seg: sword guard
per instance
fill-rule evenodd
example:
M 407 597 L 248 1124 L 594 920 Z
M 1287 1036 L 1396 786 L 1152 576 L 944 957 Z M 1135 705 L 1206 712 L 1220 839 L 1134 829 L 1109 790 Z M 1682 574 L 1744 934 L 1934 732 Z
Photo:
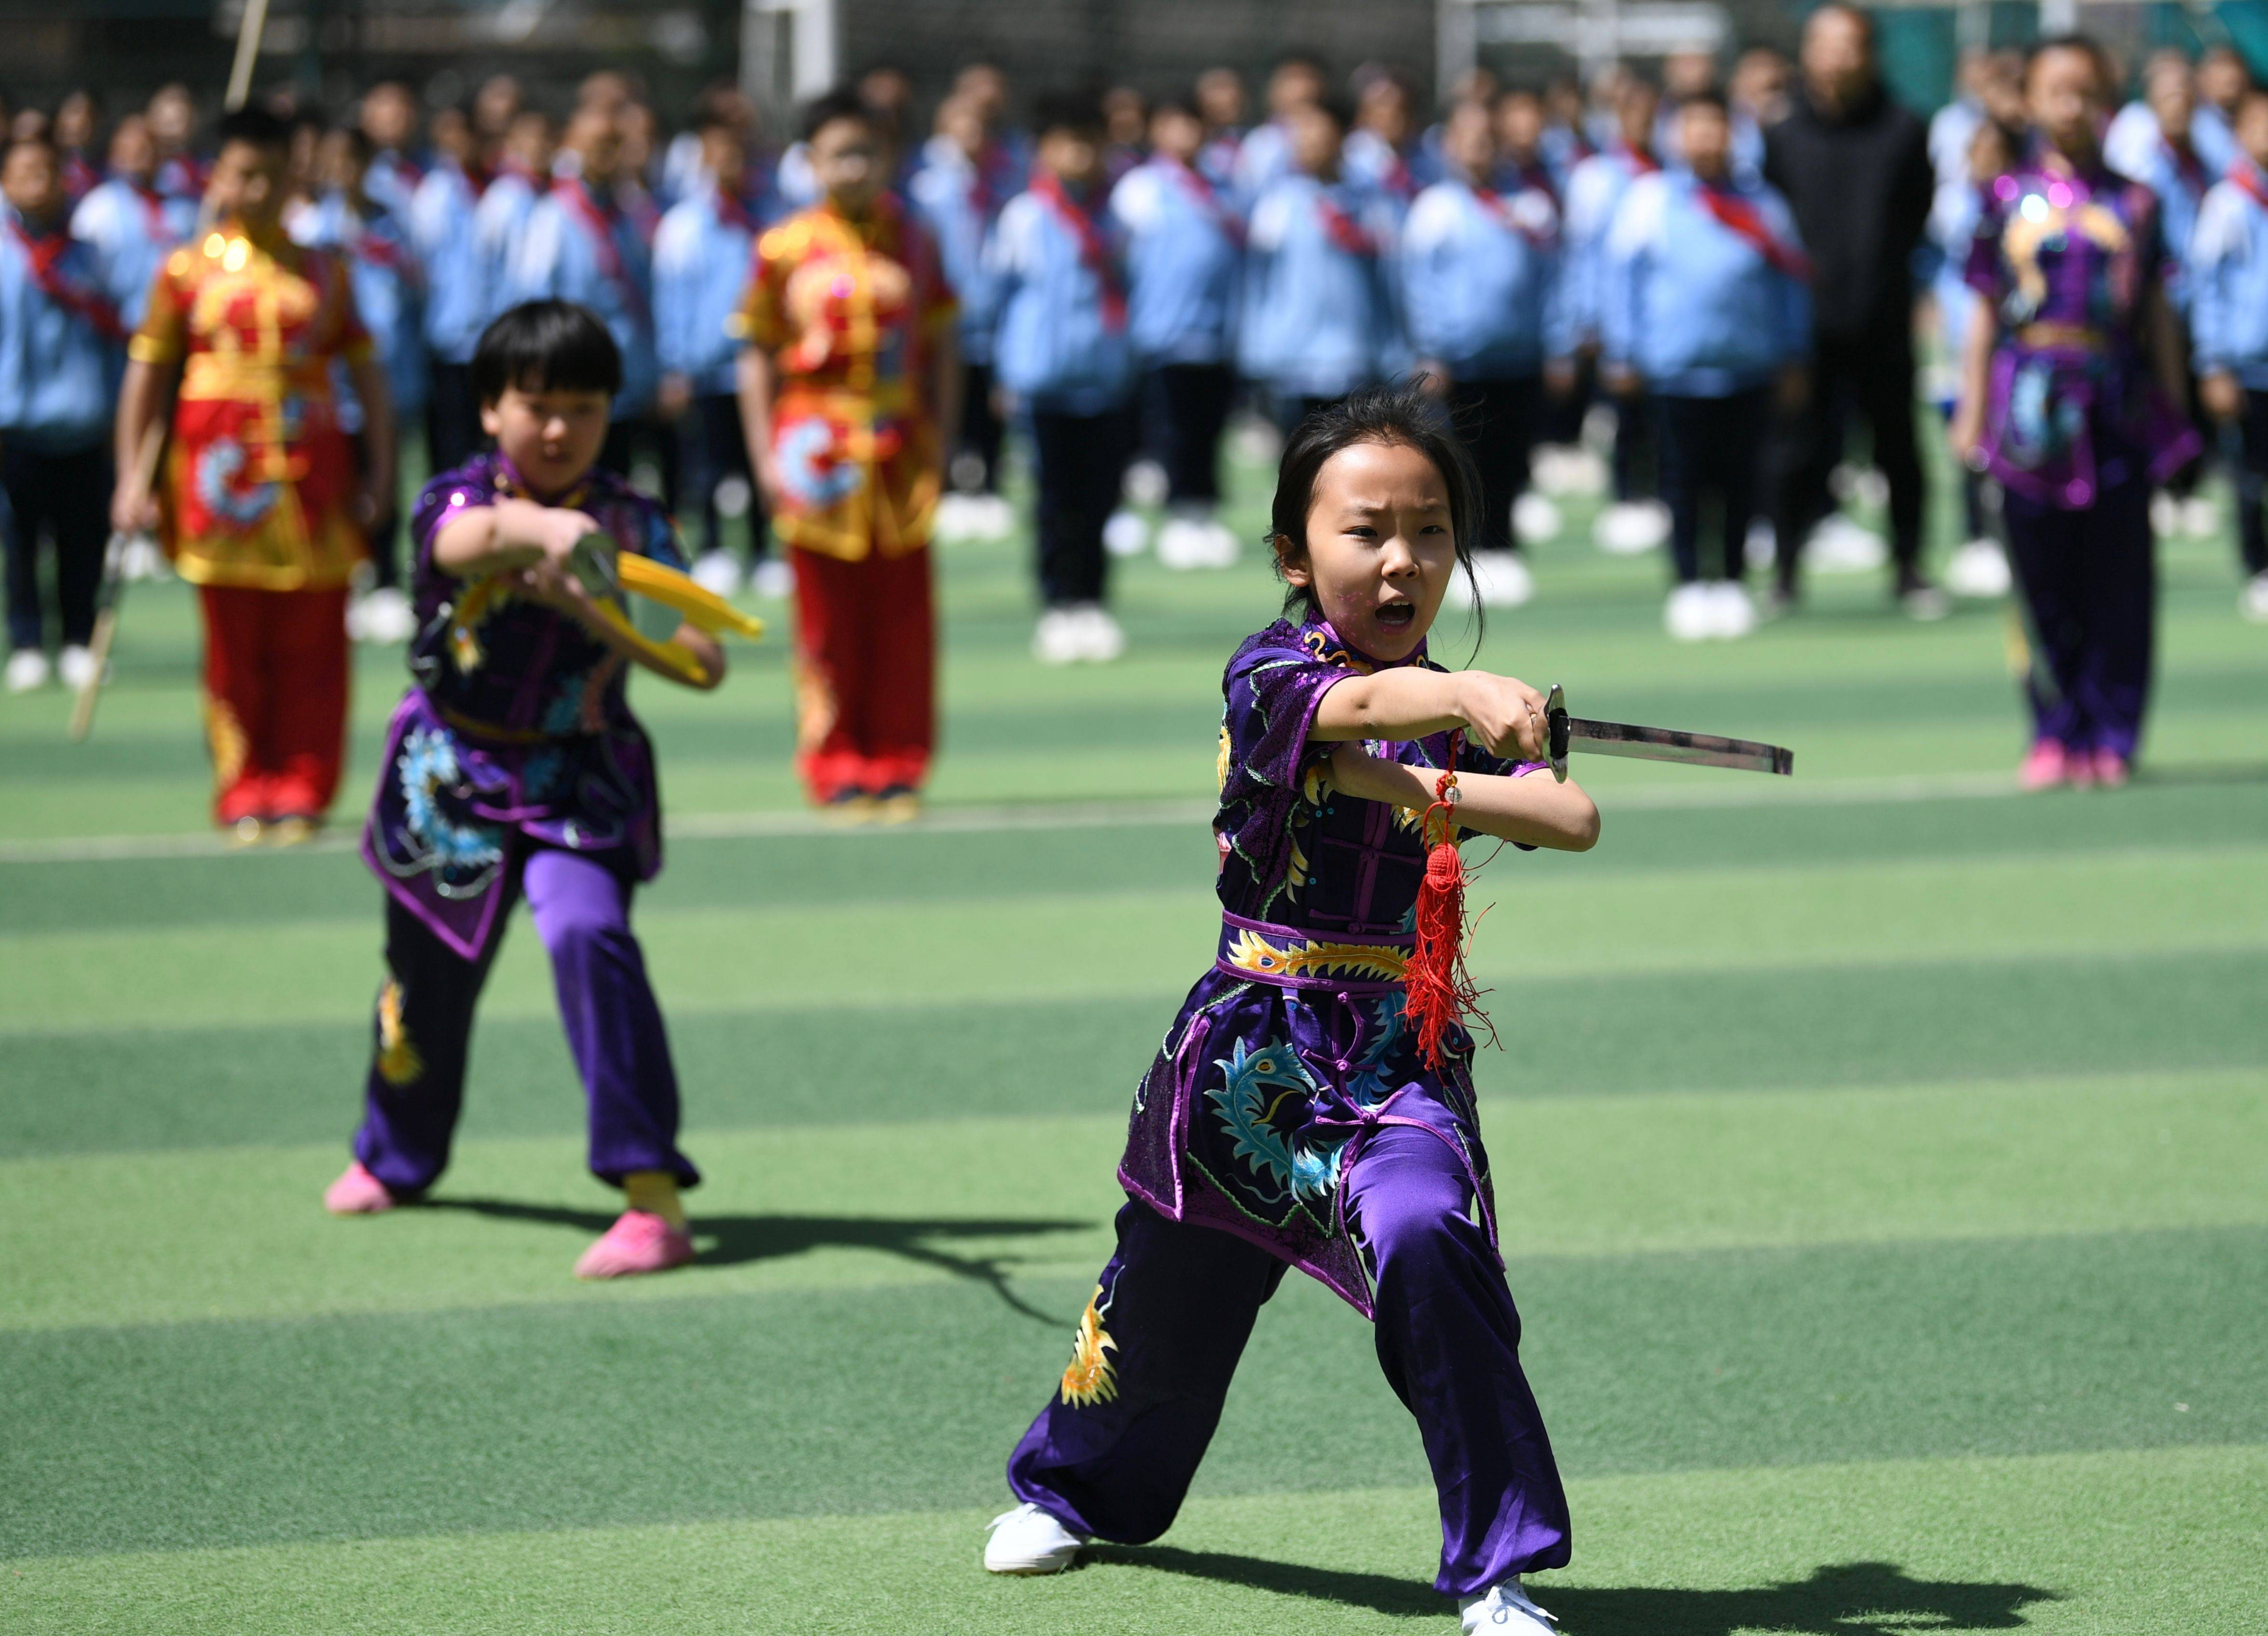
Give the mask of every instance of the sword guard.
M 1548 761 L 1556 781 L 1564 783 L 1567 776 L 1567 758 L 1569 748 L 1568 715 L 1561 685 L 1556 682 L 1550 688 L 1545 710 Z

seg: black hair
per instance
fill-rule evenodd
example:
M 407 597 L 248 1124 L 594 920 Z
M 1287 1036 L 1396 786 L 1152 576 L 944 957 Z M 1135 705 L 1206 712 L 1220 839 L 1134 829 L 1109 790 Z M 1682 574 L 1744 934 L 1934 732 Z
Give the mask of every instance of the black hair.
M 1678 105 L 1681 110 L 1688 107 L 1702 106 L 1712 108 L 1719 114 L 1729 117 L 1730 107 L 1728 99 L 1723 92 L 1712 86 L 1699 89 L 1688 92 L 1678 99 Z
M 376 150 L 373 141 L 357 125 L 339 127 L 337 134 L 346 144 L 357 162 L 366 166 L 375 158 Z
M 1180 115 L 1203 123 L 1203 115 L 1199 110 L 1194 91 L 1185 93 L 1174 93 L 1160 97 L 1150 104 L 1145 114 L 1146 120 L 1154 120 L 1161 115 Z
M 2075 52 L 2088 56 L 2094 65 L 2098 84 L 2106 96 L 2116 94 L 2117 85 L 2110 55 L 2101 42 L 2093 36 L 2082 33 L 2072 32 L 2045 36 L 2033 42 L 2024 53 L 2021 82 L 2027 88 L 2037 63 L 2046 55 L 2058 51 Z
M 1484 512 L 1480 479 L 1469 453 L 1444 409 L 1419 379 L 1361 388 L 1313 411 L 1296 428 L 1284 447 L 1271 510 L 1270 540 L 1280 577 L 1288 549 L 1294 559 L 1307 552 L 1307 524 L 1321 470 L 1332 457 L 1350 447 L 1367 443 L 1411 447 L 1426 457 L 1440 473 L 1447 490 L 1456 562 L 1471 583 L 1472 554 L 1478 542 Z M 1285 612 L 1318 609 L 1312 587 L 1289 586 L 1285 600 Z
M 243 144 L 258 148 L 289 150 L 292 128 L 285 119 L 262 105 L 250 104 L 223 114 L 215 129 L 215 152 L 232 144 Z
M 1059 90 L 1047 92 L 1034 99 L 1032 126 L 1035 134 L 1042 137 L 1053 131 L 1064 131 L 1086 136 L 1099 135 L 1107 126 L 1099 96 L 1085 92 Z
M 838 86 L 814 98 L 804 107 L 799 125 L 799 136 L 804 142 L 810 143 L 825 126 L 841 120 L 853 121 L 873 130 L 878 129 L 878 116 L 852 87 Z
M 719 103 L 711 101 L 697 109 L 689 128 L 697 136 L 704 136 L 712 130 L 725 131 L 737 138 L 742 135 L 740 124 Z
M 1827 4 L 1819 6 L 1811 15 L 1813 18 L 1828 12 L 1839 12 L 1851 18 L 1859 29 L 1870 56 L 1878 46 L 1877 21 L 1869 11 L 1853 0 L 1828 0 Z
M 618 393 L 623 371 L 619 349 L 602 321 L 587 307 L 556 298 L 525 302 L 505 311 L 490 324 L 480 337 L 470 366 L 471 383 L 479 403 L 492 406 L 512 387 L 530 394 L 549 391 Z
M 1329 78 L 1328 64 L 1318 52 L 1305 47 L 1292 47 L 1283 51 L 1272 61 L 1271 72 L 1289 68 L 1303 68 L 1311 71 L 1320 78 Z
M 1333 92 L 1319 97 L 1310 106 L 1333 122 L 1342 137 L 1347 135 L 1353 127 L 1354 111 L 1346 99 Z
M 42 148 L 48 151 L 52 159 L 60 159 L 61 150 L 49 128 L 42 128 L 19 137 L 0 134 L 0 165 L 4 165 L 8 157 L 19 149 Z

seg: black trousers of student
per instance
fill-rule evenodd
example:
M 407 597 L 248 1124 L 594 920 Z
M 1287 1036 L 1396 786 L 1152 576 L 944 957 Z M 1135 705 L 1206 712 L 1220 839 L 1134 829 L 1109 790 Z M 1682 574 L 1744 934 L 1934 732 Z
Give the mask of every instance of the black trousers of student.
M 2268 516 L 2264 516 L 2264 507 L 2268 507 L 2268 392 L 2250 390 L 2244 392 L 2242 409 L 2234 428 L 2236 446 L 2235 465 L 2239 549 L 2243 569 L 2248 577 L 2268 572 Z
M 995 372 L 992 365 L 963 360 L 962 368 L 962 397 L 958 443 L 951 467 L 954 486 L 967 492 L 997 494 L 1005 429 L 994 403 Z M 965 481 L 972 466 L 982 474 L 975 488 L 969 490 Z
M 1742 579 L 1745 539 L 1756 511 L 1756 493 L 1771 410 L 1771 388 L 1757 387 L 1718 398 L 1658 394 L 1653 399 L 1660 433 L 1661 497 L 1671 512 L 1670 549 L 1678 583 L 1686 585 L 1703 578 Z M 1701 541 L 1704 505 L 1713 498 L 1720 516 L 1721 569 L 1712 573 L 1703 561 Z
M 1143 398 L 1147 434 L 1145 446 L 1154 451 L 1167 474 L 1169 504 L 1214 505 L 1220 498 L 1219 452 L 1236 386 L 1233 372 L 1225 364 L 1173 364 L 1156 366 L 1145 379 Z
M 1610 398 L 1616 411 L 1616 431 L 1610 461 L 1611 493 L 1618 504 L 1642 501 L 1658 496 L 1660 456 L 1658 416 L 1652 406 L 1650 395 L 1642 391 Z
M 1518 549 L 1520 542 L 1510 521 L 1513 505 L 1529 484 L 1531 457 L 1541 421 L 1544 394 L 1540 374 L 1498 380 L 1456 380 L 1449 387 L 1447 399 L 1455 429 L 1475 462 L 1481 479 L 1483 514 L 1479 549 Z
M 364 529 L 364 539 L 376 586 L 398 588 L 401 578 L 400 538 L 402 527 L 398 501 L 393 503 Z M 356 434 L 354 439 L 359 468 L 367 472 L 371 458 L 367 432 Z
M 53 541 L 63 645 L 85 645 L 92 638 L 108 531 L 108 503 L 113 486 L 112 461 L 105 443 L 66 453 L 41 453 L 11 438 L 0 443 L 0 484 L 4 484 L 9 511 L 5 531 L 7 624 L 11 649 L 39 649 L 44 645 L 44 619 L 40 588 L 40 541 L 44 534 Z
M 1107 588 L 1107 556 L 1103 543 L 1103 529 L 1118 502 L 1131 443 L 1132 419 L 1123 407 L 1092 416 L 1033 410 L 1030 415 L 1037 488 L 1036 520 L 1039 581 L 1043 602 L 1050 608 L 1101 601 Z
M 1786 593 L 1796 589 L 1801 543 L 1832 507 L 1829 479 L 1842 456 L 1850 418 L 1853 413 L 1868 423 L 1874 462 L 1888 483 L 1892 564 L 1901 584 L 1918 577 L 1926 491 L 1915 424 L 1913 353 L 1902 310 L 1896 324 L 1859 337 L 1816 336 L 1811 365 L 1811 399 L 1804 410 L 1784 422 L 1774 510 L 1778 584 Z
M 674 514 L 678 505 L 681 458 L 681 441 L 677 426 L 651 413 L 612 422 L 596 464 L 627 481 L 637 453 L 642 449 L 651 453 L 659 469 L 661 493 L 655 497 Z
M 425 435 L 431 470 L 437 475 L 457 467 L 484 446 L 486 438 L 480 424 L 478 400 L 473 387 L 469 364 L 452 364 L 435 359 L 429 365 L 429 393 L 425 417 Z
M 761 561 L 766 554 L 770 534 L 760 495 L 755 490 L 737 394 L 729 393 L 700 395 L 693 401 L 693 438 L 686 456 L 685 484 L 690 498 L 698 503 L 703 525 L 697 550 L 704 554 L 723 549 L 723 520 L 717 503 L 717 490 L 726 478 L 739 476 L 749 488 L 750 561 Z

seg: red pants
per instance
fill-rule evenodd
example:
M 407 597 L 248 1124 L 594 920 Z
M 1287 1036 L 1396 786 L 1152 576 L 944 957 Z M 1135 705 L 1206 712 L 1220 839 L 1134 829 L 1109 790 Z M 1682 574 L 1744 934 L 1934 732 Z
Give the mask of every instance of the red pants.
M 284 592 L 210 586 L 199 587 L 206 635 L 204 675 L 206 722 L 216 775 L 215 818 L 225 827 L 246 818 L 320 817 L 330 806 L 339 783 L 349 698 L 350 651 L 344 627 L 345 589 Z
M 797 548 L 791 552 L 797 588 L 796 683 L 798 708 L 798 770 L 815 802 L 827 803 L 850 793 L 918 788 L 924 779 L 934 741 L 935 632 L 930 553 L 922 549 L 895 558 L 875 554 L 850 562 Z

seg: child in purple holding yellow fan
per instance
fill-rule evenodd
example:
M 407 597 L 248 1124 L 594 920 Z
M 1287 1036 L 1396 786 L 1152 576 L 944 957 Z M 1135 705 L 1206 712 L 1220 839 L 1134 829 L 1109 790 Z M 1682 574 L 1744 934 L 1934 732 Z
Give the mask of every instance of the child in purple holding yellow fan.
M 1271 522 L 1286 614 L 1241 644 L 1225 673 L 1217 889 L 1223 911 L 1217 960 L 1191 991 L 1133 1101 L 1115 1252 L 1081 1320 L 1070 1367 L 1008 1462 L 1015 1508 L 995 1520 L 983 1562 L 992 1573 L 1034 1575 L 1067 1568 L 1090 1540 L 1144 1544 L 1170 1527 L 1205 1450 L 1254 1321 L 1290 1265 L 1309 1272 L 1372 1321 L 1387 1379 L 1414 1414 L 1439 1492 L 1444 1539 L 1436 1588 L 1458 1599 L 1465 1630 L 1545 1636 L 1549 1617 L 1527 1596 L 1521 1576 L 1570 1561 L 1569 1512 L 1546 1432 L 1517 1355 L 1521 1328 L 1498 1246 L 1488 1159 L 1481 1143 L 1454 954 L 1463 938 L 1453 890 L 1456 841 L 1471 833 L 1571 851 L 1595 843 L 1599 814 L 1580 785 L 1534 776 L 1546 750 L 1542 695 L 1514 678 L 1436 665 L 1425 646 L 1429 628 L 1484 532 L 1471 459 L 1424 393 L 1405 387 L 1361 390 L 1307 416 L 1285 446 Z
M 674 529 L 662 508 L 596 465 L 622 376 L 620 352 L 598 315 L 565 301 L 539 300 L 506 311 L 483 334 L 471 366 L 483 426 L 497 446 L 428 483 L 414 511 L 415 601 L 420 631 L 409 652 L 414 685 L 394 714 L 364 845 L 364 857 L 387 888 L 387 978 L 378 998 L 364 1118 L 350 1166 L 324 1198 L 335 1214 L 378 1213 L 425 1191 L 446 1167 L 460 1109 L 473 1014 L 513 902 L 524 895 L 552 962 L 562 1019 L 589 1100 L 589 1168 L 625 1192 L 627 1209 L 577 1264 L 578 1277 L 599 1278 L 666 1271 L 694 1257 L 679 1190 L 699 1177 L 676 1145 L 680 1098 L 662 1020 L 629 917 L 632 893 L 660 868 L 659 810 L 652 749 L 625 696 L 627 672 L 640 658 L 570 568 L 585 535 L 608 535 L 618 551 L 684 567 Z M 712 688 L 725 668 L 717 641 L 687 623 L 675 633 Z

